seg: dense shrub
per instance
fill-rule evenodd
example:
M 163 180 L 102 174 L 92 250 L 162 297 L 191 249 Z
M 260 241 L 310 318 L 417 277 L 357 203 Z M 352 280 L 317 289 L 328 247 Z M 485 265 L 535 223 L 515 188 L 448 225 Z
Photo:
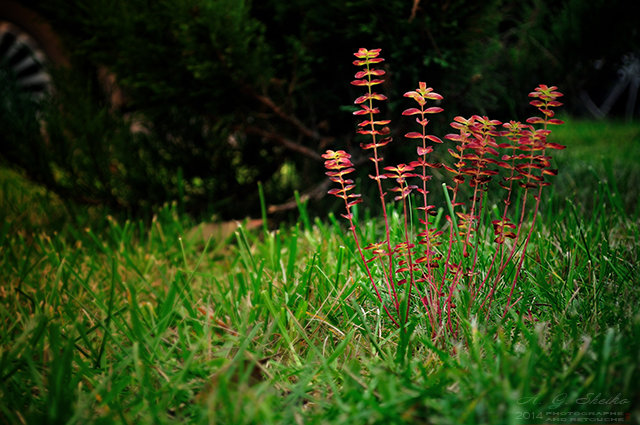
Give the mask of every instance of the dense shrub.
M 541 68 L 540 52 L 574 60 L 567 52 L 592 29 L 574 20 L 587 19 L 593 11 L 571 0 L 554 6 L 543 0 L 525 6 L 513 1 L 464 2 L 330 0 L 320 3 L 309 0 L 283 1 L 201 0 L 148 2 L 141 0 L 56 0 L 33 3 L 62 35 L 73 59 L 73 70 L 58 82 L 57 99 L 44 115 L 51 142 L 20 143 L 17 132 L 13 147 L 3 147 L 3 157 L 30 169 L 36 166 L 23 156 L 41 156 L 43 163 L 30 173 L 35 176 L 48 168 L 48 186 L 95 200 L 136 210 L 177 198 L 191 211 L 213 211 L 221 215 L 235 216 L 254 213 L 257 181 L 265 181 L 270 203 L 283 202 L 295 189 L 310 190 L 324 178 L 319 152 L 335 145 L 352 145 L 351 93 L 342 84 L 352 74 L 347 60 L 353 51 L 365 45 L 379 45 L 387 55 L 389 81 L 383 89 L 391 99 L 402 99 L 402 93 L 422 79 L 448 93 L 445 106 L 451 114 L 484 113 L 508 116 L 517 115 L 507 100 L 532 86 L 531 78 L 563 85 L 568 65 Z M 105 68 L 114 75 L 125 100 L 113 106 L 96 76 Z M 399 102 L 389 104 L 386 115 L 398 115 L 404 106 Z M 134 121 L 145 130 L 132 135 L 126 130 Z M 43 149 L 49 153 L 29 152 L 30 148 Z M 605 10 L 603 1 L 593 6 Z M 450 117 L 441 118 L 443 127 Z

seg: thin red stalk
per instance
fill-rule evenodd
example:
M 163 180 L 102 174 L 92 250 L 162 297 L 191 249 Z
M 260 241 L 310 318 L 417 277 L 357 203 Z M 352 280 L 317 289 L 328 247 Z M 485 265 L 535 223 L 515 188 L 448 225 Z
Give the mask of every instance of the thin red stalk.
M 409 238 L 408 225 L 407 200 L 406 202 L 406 196 L 402 198 L 403 204 L 404 223 L 405 235 L 405 240 L 407 252 L 406 256 L 409 266 L 409 272 L 410 276 L 409 287 L 407 297 L 407 302 L 405 322 L 408 318 L 410 307 L 410 300 L 412 288 L 415 284 L 414 269 L 413 262 L 411 252 L 411 248 Z
M 525 188 L 523 199 L 524 197 L 521 207 L 522 209 L 520 218 L 518 223 L 517 230 L 510 253 L 506 261 L 502 262 L 503 256 L 501 256 L 501 263 L 493 282 L 492 288 L 483 302 L 481 308 L 488 299 L 489 302 L 487 309 L 487 316 L 490 310 L 493 299 L 493 295 L 498 284 L 499 280 L 507 266 L 511 261 L 515 254 L 517 250 L 518 244 L 520 237 L 521 231 L 524 221 L 525 209 L 528 192 L 528 188 Z M 523 249 L 522 256 L 524 256 L 525 251 Z M 526 249 L 526 245 L 524 248 Z
M 480 241 L 479 233 L 480 229 L 480 222 L 483 205 L 483 198 L 481 197 L 480 201 L 480 205 L 478 209 L 478 219 L 476 222 L 476 227 L 474 231 L 476 235 L 476 239 L 475 243 L 473 261 L 469 272 L 470 280 L 469 284 L 470 294 L 470 300 L 469 309 L 472 303 L 475 296 L 475 280 L 474 276 L 475 270 L 477 264 Z M 485 192 L 480 192 L 483 194 Z
M 369 116 L 373 146 L 373 160 L 375 168 L 375 180 L 376 180 L 379 192 L 385 227 L 387 250 L 387 254 L 389 258 L 388 273 L 390 285 L 394 302 L 398 315 L 400 314 L 399 308 L 400 306 L 395 288 L 393 254 L 390 238 L 390 229 L 389 225 L 385 199 L 385 193 L 382 187 L 379 166 L 380 159 L 378 155 L 377 148 L 376 128 L 375 128 L 373 112 L 369 112 Z M 373 110 L 372 85 L 367 85 L 369 97 L 368 101 L 370 110 Z M 367 74 L 367 77 L 370 83 L 372 81 L 371 74 Z M 368 72 L 370 69 L 370 65 L 367 60 L 366 67 Z
M 469 215 L 470 219 L 467 223 L 467 228 L 463 248 L 462 257 L 458 262 L 455 275 L 450 286 L 449 295 L 447 301 L 447 322 L 452 332 L 451 321 L 452 300 L 455 289 L 459 285 L 459 280 L 462 275 L 462 271 L 463 269 L 462 264 L 464 260 L 468 255 L 466 251 L 469 243 L 470 235 L 472 231 L 472 225 L 471 221 L 475 215 L 475 210 L 479 185 L 477 183 L 474 189 L 473 200 Z M 479 175 L 479 168 L 476 175 Z
M 358 252 L 364 265 L 370 282 L 374 288 L 375 292 L 385 311 L 387 315 L 393 323 L 397 326 L 398 324 L 391 314 L 388 310 L 382 298 L 371 272 L 360 244 L 358 236 L 356 231 L 356 227 L 353 221 L 353 216 L 351 212 L 351 207 L 345 198 L 345 206 L 350 227 Z M 345 185 L 343 179 L 340 182 L 342 190 L 346 192 L 345 189 Z
M 501 258 L 501 263 L 494 279 L 492 289 L 485 299 L 485 302 L 488 298 L 489 302 L 487 309 L 487 314 L 489 313 L 493 299 L 493 294 L 495 289 L 502 274 L 516 253 L 521 232 L 523 226 L 529 189 L 528 185 L 531 179 L 528 176 L 525 185 L 521 208 L 521 212 L 517 227 L 516 235 L 514 239 L 512 248 L 506 261 L 502 262 L 502 255 Z M 522 253 L 523 257 L 525 252 L 523 249 Z
M 534 228 L 541 199 L 543 185 L 540 182 L 537 196 L 533 214 L 532 223 L 524 243 L 522 254 L 519 260 L 516 268 L 516 272 L 514 278 L 508 298 L 503 317 L 507 314 L 510 304 L 513 293 L 519 277 L 524 260 L 527 247 L 531 237 Z M 545 116 L 543 125 L 543 129 L 547 131 L 548 121 L 546 114 Z M 545 152 L 545 149 L 542 149 L 541 156 L 544 156 Z
M 423 153 L 421 156 L 422 162 L 422 172 L 421 176 L 422 184 L 423 209 L 424 213 L 425 239 L 425 248 L 427 271 L 427 276 L 426 281 L 428 285 L 426 293 L 429 294 L 433 291 L 432 284 L 434 276 L 433 277 L 432 262 L 432 255 L 431 236 L 429 222 L 427 181 L 426 162 L 427 154 Z M 427 152 L 426 139 L 426 125 L 422 124 L 422 146 L 423 152 Z M 425 119 L 425 112 L 424 105 L 420 105 L 421 109 L 420 116 L 423 122 Z M 431 323 L 433 331 L 435 332 L 435 323 Z M 431 316 L 436 312 L 432 311 L 430 317 L 430 321 L 434 319 Z M 432 305 L 432 300 L 428 303 Z M 438 301 L 437 296 L 434 300 Z
M 427 147 L 426 140 L 428 139 L 436 143 L 442 143 L 437 137 L 427 135 L 426 130 L 429 121 L 425 116 L 431 114 L 442 112 L 442 108 L 436 106 L 424 109 L 428 100 L 442 100 L 443 98 L 440 94 L 433 92 L 433 88 L 427 87 L 426 82 L 419 82 L 419 87 L 415 90 L 407 92 L 404 96 L 412 99 L 421 107 L 407 109 L 401 114 L 411 116 L 420 116 L 416 120 L 421 126 L 421 133 L 410 132 L 404 136 L 410 139 L 420 138 L 422 143 L 418 150 L 418 161 L 412 162 L 410 166 L 420 165 L 422 173 L 418 175 L 422 181 L 422 188 L 418 190 L 422 193 L 423 205 L 417 209 L 423 209 L 424 219 L 420 219 L 424 225 L 424 231 L 419 233 L 425 239 L 419 243 L 424 244 L 425 255 L 419 258 L 418 263 L 426 262 L 426 276 L 423 272 L 419 282 L 426 282 L 427 286 L 425 293 L 421 299 L 427 311 L 432 328 L 435 333 L 436 305 L 439 309 L 439 298 L 432 269 L 433 265 L 433 239 L 438 235 L 430 230 L 427 183 L 430 177 L 427 175 L 426 168 L 431 165 L 426 162 L 427 154 L 433 150 Z
M 504 227 L 501 228 L 501 235 L 502 239 L 499 243 L 499 248 L 495 250 L 488 270 L 478 290 L 480 292 L 491 275 L 491 272 L 496 263 L 497 256 L 500 254 L 500 259 L 498 269 L 493 284 L 480 306 L 481 310 L 488 300 L 492 300 L 495 289 L 504 269 L 503 262 L 505 253 L 504 246 Z M 502 225 L 506 224 L 507 213 L 511 204 L 511 199 L 513 192 L 514 176 L 515 174 L 517 142 L 522 133 L 522 129 L 518 127 L 517 133 L 507 138 L 515 144 L 512 147 L 510 173 L 508 179 L 509 185 L 507 189 L 507 196 L 504 202 L 505 204 L 501 220 Z M 519 235 L 519 230 L 518 234 L 514 236 L 513 246 L 517 248 L 517 243 Z M 491 308 L 487 308 L 487 318 L 489 313 Z M 508 264 L 509 260 L 506 263 Z M 526 199 L 526 191 L 525 196 Z
M 543 124 L 540 134 L 536 133 L 532 136 L 532 147 L 531 161 L 533 161 L 533 152 L 537 146 L 535 137 L 539 135 L 541 136 L 542 147 L 541 152 L 536 158 L 546 162 L 545 152 L 547 148 L 556 149 L 563 149 L 564 146 L 552 143 L 547 143 L 547 138 L 549 134 L 547 129 L 549 124 L 557 125 L 562 124 L 561 120 L 551 118 L 555 115 L 551 108 L 563 105 L 556 99 L 562 96 L 562 93 L 555 91 L 558 87 L 552 86 L 540 85 L 528 96 L 537 98 L 529 104 L 537 107 L 544 117 L 530 117 L 527 122 L 533 124 Z M 538 212 L 541 200 L 542 189 L 544 185 L 542 178 L 538 183 L 538 193 L 535 198 L 536 202 L 533 214 L 532 223 L 524 243 L 523 253 L 516 267 L 516 272 L 512 284 L 503 315 L 505 317 L 511 305 L 511 300 L 523 265 L 527 247 L 532 235 Z M 547 174 L 556 175 L 552 170 L 545 170 L 548 164 L 542 166 L 541 176 Z M 520 300 L 518 299 L 514 304 Z
M 511 202 L 511 198 L 513 191 L 513 177 L 515 173 L 515 150 L 512 155 L 511 169 L 511 173 L 508 180 L 509 182 L 509 186 L 507 190 L 507 196 L 505 201 L 505 205 L 501 219 L 503 224 L 505 223 L 509 207 Z M 500 254 L 500 263 L 502 263 L 504 252 L 504 239 L 499 245 L 499 249 L 495 250 L 491 263 L 479 288 L 477 293 L 479 294 L 488 279 L 495 264 L 499 252 Z M 488 295 L 492 296 L 495 286 L 493 285 Z M 486 297 L 480 307 L 481 309 L 486 301 Z M 472 303 L 476 295 L 472 296 Z M 514 246 L 517 242 L 517 237 L 514 243 Z M 499 278 L 500 271 L 499 270 L 498 276 Z M 504 234 L 504 227 L 502 231 Z
M 389 311 L 386 305 L 383 300 L 376 284 L 364 255 L 357 236 L 355 226 L 350 218 L 351 229 L 357 248 L 366 270 L 369 279 L 371 283 L 382 306 L 390 320 L 394 323 L 394 325 L 398 326 L 398 322 L 397 322 Z
M 480 176 L 481 168 L 484 164 L 484 158 L 485 152 L 484 147 L 487 143 L 488 135 L 485 135 L 483 140 L 481 153 L 478 157 L 475 176 L 474 186 L 473 199 L 466 223 L 466 233 L 463 248 L 462 257 L 457 265 L 457 270 L 451 285 L 447 302 L 448 306 L 448 325 L 451 326 L 450 318 L 451 312 L 451 301 L 456 287 L 462 274 L 462 264 L 467 255 L 467 249 L 470 244 L 471 233 L 475 231 L 476 244 L 474 252 L 474 257 L 472 265 L 470 269 L 470 276 L 472 275 L 477 261 L 478 239 L 477 233 L 479 229 L 480 222 L 479 222 L 482 205 L 482 201 L 478 202 L 479 193 L 482 193 L 481 189 L 481 185 L 486 184 L 480 182 Z M 469 290 L 473 293 L 471 286 Z
M 533 215 L 531 226 L 528 233 L 524 243 L 522 254 L 518 262 L 515 275 L 512 284 L 503 316 L 504 317 L 508 311 L 510 307 L 510 302 L 524 261 L 526 250 L 532 234 L 534 228 L 541 199 L 542 187 L 540 184 L 538 194 L 536 198 L 536 202 Z
M 444 286 L 451 259 L 451 256 L 453 248 L 453 239 L 455 235 L 454 228 L 454 219 L 452 216 L 450 220 L 447 256 L 444 265 L 444 269 L 442 279 L 440 283 L 440 287 L 438 289 L 438 313 L 439 323 L 442 319 L 442 308 L 439 299 L 442 293 L 442 289 Z M 456 183 L 451 200 L 452 208 L 455 214 L 455 205 L 458 192 L 459 188 L 459 183 Z
M 426 171 L 427 167 L 426 162 L 427 154 L 423 153 L 421 156 L 422 162 L 421 169 L 422 167 L 422 177 L 421 175 L 424 215 L 424 219 L 426 242 L 425 246 L 427 269 L 429 279 L 432 279 L 432 263 L 431 259 L 432 255 L 431 239 L 429 222 L 427 181 L 428 179 Z M 427 148 L 426 143 L 426 125 L 422 124 L 422 144 L 423 152 L 426 152 Z M 421 119 L 425 121 L 425 114 L 424 105 L 421 105 Z

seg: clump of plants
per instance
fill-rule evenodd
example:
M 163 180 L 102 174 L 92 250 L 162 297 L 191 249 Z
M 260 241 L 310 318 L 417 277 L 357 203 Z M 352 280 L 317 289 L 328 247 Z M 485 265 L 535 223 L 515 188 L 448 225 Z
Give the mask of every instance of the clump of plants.
M 343 199 L 346 212 L 342 215 L 347 221 L 367 277 L 387 317 L 396 327 L 406 323 L 410 314 L 422 310 L 426 315 L 434 342 L 458 336 L 461 318 L 475 315 L 486 318 L 504 317 L 511 311 L 531 315 L 522 306 L 528 305 L 518 290 L 527 251 L 534 229 L 544 188 L 550 184 L 547 179 L 558 172 L 551 168 L 550 152 L 565 147 L 549 141 L 551 126 L 563 123 L 554 116 L 554 108 L 562 105 L 558 100 L 562 95 L 555 86 L 540 85 L 528 95 L 539 114 L 529 118 L 525 122 L 511 121 L 503 123 L 485 116 L 455 117 L 450 125 L 456 131 L 443 137 L 454 145 L 447 149 L 452 161 L 448 163 L 431 162 L 434 146 L 444 144 L 441 138 L 428 133 L 429 116 L 444 111 L 437 103 L 444 98 L 425 83 L 403 95 L 415 103 L 401 114 L 416 121 L 417 129 L 404 135 L 409 142 L 417 142 L 415 158 L 411 162 L 384 166 L 382 152 L 391 141 L 390 120 L 379 119 L 379 103 L 388 99 L 373 89 L 384 82 L 385 71 L 375 66 L 384 61 L 378 49 L 369 50 L 360 48 L 353 64 L 360 68 L 351 84 L 363 88 L 365 93 L 354 101 L 359 108 L 353 114 L 362 118 L 356 131 L 367 139 L 360 147 L 368 152 L 373 170 L 369 177 L 377 185 L 384 229 L 380 240 L 362 242 L 354 209 L 363 200 L 350 176 L 355 170 L 350 154 L 342 150 L 327 150 L 323 156 L 328 177 L 338 185 L 328 193 Z M 441 226 L 437 209 L 430 201 L 430 169 L 443 168 L 450 174 L 450 183 L 441 185 L 446 200 L 444 222 Z M 399 203 L 401 223 L 391 219 L 388 191 L 393 194 L 393 201 Z M 501 206 L 488 206 L 486 194 L 489 190 L 501 192 Z M 465 199 L 463 186 L 468 186 L 471 196 Z M 419 218 L 414 227 L 414 215 Z

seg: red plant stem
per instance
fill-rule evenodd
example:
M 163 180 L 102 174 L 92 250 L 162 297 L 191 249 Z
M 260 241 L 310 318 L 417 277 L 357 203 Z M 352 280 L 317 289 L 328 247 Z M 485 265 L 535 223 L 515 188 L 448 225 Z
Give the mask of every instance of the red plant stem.
M 483 207 L 483 199 L 481 196 L 480 203 L 478 210 L 478 218 L 474 232 L 476 236 L 473 261 L 469 273 L 471 280 L 469 285 L 470 289 L 471 302 L 469 305 L 469 309 L 474 298 L 475 294 L 475 281 L 474 274 L 477 263 L 478 257 L 478 253 L 480 241 L 480 237 L 478 236 L 480 228 L 480 224 L 481 214 Z M 482 195 L 483 196 L 484 192 L 483 190 Z
M 367 262 L 363 251 L 360 244 L 358 236 L 357 237 L 356 227 L 353 221 L 353 216 L 351 212 L 351 208 L 347 199 L 345 197 L 345 207 L 346 209 L 351 231 L 359 254 L 364 265 L 370 282 L 374 288 L 375 292 L 385 311 L 387 315 L 394 324 L 398 327 L 398 323 L 391 314 L 383 301 L 380 293 L 374 279 Z M 344 181 L 343 179 L 340 179 L 340 184 L 344 194 L 346 193 Z
M 471 222 L 469 222 L 463 248 L 463 256 L 460 260 L 457 265 L 456 273 L 452 281 L 447 302 L 447 323 L 450 331 L 453 333 L 451 318 L 452 300 L 455 290 L 459 283 L 459 280 L 462 275 L 463 270 L 462 266 L 465 256 L 467 247 L 469 244 L 470 235 L 472 231 L 471 226 Z M 476 184 L 474 191 L 472 206 L 469 214 L 472 221 L 475 216 L 479 184 Z M 475 267 L 477 255 L 477 245 L 476 245 L 473 264 L 470 270 L 470 275 L 472 274 Z M 479 224 L 479 220 L 475 227 L 475 231 L 477 232 Z M 479 176 L 480 167 L 477 170 L 476 176 Z
M 414 269 L 409 238 L 408 223 L 408 217 L 406 196 L 402 197 L 403 203 L 404 226 L 405 234 L 405 240 L 407 252 L 406 256 L 409 266 L 409 272 L 410 276 L 409 287 L 407 297 L 407 303 L 406 310 L 405 323 L 409 316 L 410 304 L 412 288 L 415 284 Z
M 542 182 L 540 182 L 537 196 L 533 214 L 532 223 L 524 243 L 522 255 L 519 260 L 518 264 L 516 268 L 516 272 L 512 284 L 503 315 L 505 317 L 510 307 L 511 300 L 519 275 L 521 271 L 524 260 L 527 247 L 534 229 L 535 224 L 539 207 L 541 200 L 542 189 L 543 187 Z M 547 130 L 548 124 L 548 119 L 546 115 L 544 116 L 543 130 Z M 541 156 L 545 156 L 545 149 L 542 149 Z M 532 156 L 531 163 L 533 160 Z
M 492 286 L 490 290 L 480 306 L 481 310 L 488 299 L 492 299 L 497 283 L 504 269 L 502 266 L 505 252 L 504 247 L 504 238 L 499 244 L 499 248 L 495 250 L 488 270 L 477 292 L 479 294 L 485 284 L 490 276 L 497 259 L 498 253 L 500 254 L 500 260 L 498 270 Z M 516 158 L 515 151 L 518 145 L 514 145 L 514 150 L 511 157 L 511 172 L 508 179 L 509 183 L 507 191 L 507 195 L 501 219 L 503 224 L 505 223 L 509 207 L 511 204 L 511 197 L 513 193 L 513 179 L 515 172 L 515 162 Z M 514 247 L 517 246 L 518 235 L 517 234 L 513 241 Z M 510 140 L 517 144 L 517 136 Z M 472 295 L 472 302 L 474 301 L 475 295 Z M 490 309 L 488 307 L 487 312 L 487 317 Z M 501 232 L 504 233 L 504 227 Z
M 388 278 L 383 279 L 386 283 L 389 295 L 393 293 L 393 290 L 391 286 L 391 283 Z M 380 261 L 380 266 L 382 270 L 385 270 L 386 266 L 382 258 L 383 257 L 378 256 L 378 258 Z
M 427 175 L 426 171 L 427 167 L 426 162 L 426 153 L 421 154 L 422 160 L 422 193 L 423 197 L 424 219 L 426 242 L 425 246 L 427 268 L 429 279 L 432 277 L 431 256 L 432 252 L 430 230 L 429 223 L 428 202 L 427 179 Z M 426 124 L 422 124 L 422 144 L 423 152 L 426 152 Z M 425 115 L 424 105 L 421 105 L 421 119 L 424 123 Z
M 444 268 L 442 278 L 439 287 L 437 288 L 438 302 L 438 321 L 441 322 L 442 318 L 442 308 L 445 306 L 441 306 L 440 299 L 443 294 L 442 289 L 443 289 L 451 258 L 452 248 L 453 250 L 454 227 L 453 218 L 450 218 L 449 228 L 449 232 L 447 256 L 444 264 Z M 452 206 L 455 202 L 455 199 L 457 192 L 458 185 L 456 184 L 452 199 Z
M 531 118 L 526 121 L 532 123 L 543 123 L 542 132 L 544 138 L 541 151 L 537 158 L 545 158 L 546 140 L 549 134 L 547 129 L 549 124 L 561 124 L 562 121 L 550 118 L 555 114 L 548 108 L 562 105 L 555 100 L 563 94 L 554 91 L 557 87 L 549 87 L 545 85 L 541 85 L 528 95 L 539 99 L 529 103 L 537 107 L 544 116 L 541 118 Z M 503 319 L 511 307 L 511 300 L 523 265 L 527 247 L 532 235 L 538 212 L 541 200 L 542 189 L 544 185 L 542 178 L 538 183 L 538 194 L 535 196 L 536 202 L 533 214 L 532 223 L 524 243 L 523 253 L 516 267 L 516 272 L 512 284 L 503 315 Z M 535 140 L 532 140 L 531 152 L 532 151 L 530 165 L 533 161 L 533 151 L 536 149 Z M 553 148 L 564 148 L 561 146 L 557 145 Z M 520 298 L 514 302 L 514 304 L 518 302 Z M 543 169 L 542 175 L 546 174 Z
M 533 215 L 531 226 L 528 233 L 524 243 L 522 254 L 518 262 L 516 269 L 516 271 L 503 315 L 505 317 L 509 309 L 512 296 L 524 261 L 526 250 L 532 234 L 534 228 L 541 199 L 542 188 L 543 186 L 539 184 L 539 188 Z
M 395 324 L 393 325 L 399 326 L 398 322 L 394 318 L 383 301 L 374 279 L 366 261 L 365 257 L 357 237 L 355 226 L 353 224 L 351 219 L 351 228 L 352 234 L 355 240 L 356 245 L 366 270 L 369 279 L 371 283 L 382 306 L 390 320 Z
M 446 260 L 444 266 L 443 276 L 438 289 L 438 295 L 442 294 L 442 291 L 450 263 L 452 250 L 453 250 L 454 226 L 454 217 L 450 217 L 449 222 L 449 241 Z M 456 175 L 453 180 L 456 181 L 456 185 L 454 186 L 451 200 L 452 214 L 455 214 L 455 207 L 460 184 L 457 178 L 461 176 L 460 166 Z M 462 135 L 461 143 L 462 149 L 459 153 L 460 158 L 463 157 L 468 135 L 461 131 L 461 137 Z M 441 313 L 439 309 L 439 318 Z
M 506 261 L 502 262 L 503 257 L 501 254 L 501 263 L 493 282 L 492 288 L 483 302 L 481 308 L 488 299 L 489 303 L 487 309 L 487 317 L 490 311 L 494 293 L 500 278 L 502 274 L 515 255 L 520 237 L 525 215 L 526 202 L 528 197 L 528 187 L 525 187 L 521 209 L 521 213 L 517 228 L 516 236 L 514 239 L 512 248 Z M 524 251 L 523 249 L 522 256 L 524 256 Z M 529 178 L 527 182 L 529 182 Z
M 501 258 L 501 263 L 496 275 L 490 292 L 485 299 L 485 302 L 488 298 L 489 302 L 487 309 L 487 315 L 489 314 L 493 298 L 493 294 L 500 278 L 507 266 L 511 261 L 516 253 L 524 221 L 527 200 L 529 189 L 528 185 L 531 179 L 527 177 L 524 190 L 523 198 L 521 206 L 521 211 L 516 233 L 516 237 L 514 239 L 512 248 L 506 261 L 502 262 L 502 255 Z M 533 163 L 533 158 L 531 158 L 529 163 Z M 522 256 L 524 256 L 524 251 L 523 249 Z M 481 306 L 484 305 L 484 301 Z
M 388 216 L 386 208 L 385 193 L 382 187 L 379 166 L 380 159 L 378 155 L 377 146 L 376 132 L 373 113 L 369 111 L 369 116 L 373 146 L 373 160 L 375 168 L 375 180 L 376 180 L 380 196 L 380 200 L 384 219 L 386 236 L 387 254 L 389 258 L 388 272 L 388 276 L 395 306 L 398 315 L 400 315 L 400 306 L 395 288 L 393 254 L 390 237 L 390 229 L 388 221 Z M 373 110 L 373 104 L 371 84 L 368 84 L 368 90 L 369 98 L 368 100 L 370 111 Z M 367 60 L 366 66 L 367 71 L 371 68 Z M 370 73 L 366 76 L 370 82 L 372 79 Z
M 439 294 L 442 294 L 442 291 L 450 263 L 453 246 L 454 228 L 454 218 L 451 216 L 450 225 L 449 245 L 442 279 L 439 291 Z M 460 271 L 460 267 L 458 267 L 455 275 L 452 279 L 452 282 L 449 288 L 449 294 L 446 300 L 447 316 L 447 327 L 451 330 L 451 304 L 453 293 Z M 452 209 L 455 209 L 456 200 L 459 189 L 459 183 L 456 183 L 451 200 L 452 205 Z M 439 309 L 439 316 L 441 317 L 442 313 Z M 440 303 L 438 303 L 439 307 L 440 309 Z
M 422 162 L 421 166 L 422 170 L 421 178 L 422 182 L 422 190 L 424 217 L 425 235 L 425 248 L 427 271 L 427 293 L 429 296 L 429 304 L 433 310 L 433 303 L 435 300 L 439 305 L 438 297 L 433 298 L 432 294 L 434 289 L 433 284 L 434 277 L 432 267 L 432 251 L 430 229 L 429 223 L 428 200 L 426 162 L 427 153 L 423 153 L 421 156 Z M 426 125 L 421 123 L 422 131 L 422 146 L 423 152 L 426 152 Z M 432 310 L 429 317 L 433 332 L 435 332 L 435 315 L 438 309 L 434 311 Z M 424 105 L 420 105 L 421 111 L 420 116 L 423 123 L 425 119 L 425 110 Z
M 498 253 L 500 254 L 500 262 L 501 264 L 504 257 L 504 244 L 500 242 L 498 250 L 496 249 L 493 256 L 488 270 L 477 292 L 479 294 L 490 275 L 493 268 L 495 266 Z M 484 307 L 485 302 L 489 299 L 492 299 L 496 286 L 502 271 L 505 269 L 500 268 L 499 269 L 494 280 L 494 282 L 489 292 L 481 304 L 480 309 Z M 503 222 L 506 216 L 506 207 L 503 216 Z M 472 303 L 474 300 L 476 296 L 472 296 Z
M 534 208 L 531 225 L 524 242 L 520 257 L 516 266 L 516 270 L 503 315 L 503 319 L 511 306 L 511 301 L 523 264 L 527 247 L 532 235 L 540 205 L 543 184 L 538 184 L 538 193 L 535 197 L 536 201 Z M 516 235 L 512 249 L 508 258 L 501 266 L 496 276 L 492 290 L 489 295 L 489 304 L 487 310 L 487 316 L 489 313 L 493 297 L 493 291 L 497 285 L 497 281 L 506 267 L 514 256 L 524 220 L 525 210 L 530 180 L 531 182 L 531 177 L 527 176 L 522 206 L 521 214 Z M 547 131 L 548 121 L 548 117 L 544 114 L 543 130 Z M 532 149 L 530 157 L 529 164 L 533 164 L 534 158 Z M 544 156 L 545 150 L 543 147 L 540 156 Z
M 442 295 L 444 295 L 442 291 L 448 270 L 450 264 L 453 247 L 453 239 L 455 235 L 454 228 L 454 218 L 450 216 L 449 237 L 447 255 L 444 266 L 444 270 L 438 291 L 438 295 L 439 299 Z M 453 190 L 453 194 L 451 199 L 452 209 L 455 209 L 455 205 L 457 196 L 459 189 L 459 183 L 456 183 Z M 443 305 L 442 307 L 438 298 L 438 318 L 440 323 L 442 319 L 442 310 L 444 307 Z
M 462 257 L 458 263 L 455 276 L 450 287 L 449 295 L 447 301 L 447 323 L 451 331 L 453 332 L 451 324 L 451 307 L 453 295 L 462 274 L 462 265 L 464 258 L 468 257 L 467 249 L 470 244 L 470 239 L 472 231 L 476 233 L 476 243 L 474 253 L 474 257 L 472 265 L 470 269 L 470 277 L 474 273 L 477 260 L 478 245 L 479 241 L 477 235 L 480 223 L 480 216 L 482 205 L 482 200 L 478 201 L 478 197 L 481 192 L 481 187 L 484 183 L 479 183 L 480 173 L 485 164 L 484 160 L 485 150 L 482 149 L 476 163 L 475 179 L 472 205 L 470 209 L 465 238 L 463 245 Z M 484 147 L 487 143 L 487 139 L 490 135 L 485 135 L 482 145 Z M 473 288 L 469 287 L 470 290 L 473 297 Z

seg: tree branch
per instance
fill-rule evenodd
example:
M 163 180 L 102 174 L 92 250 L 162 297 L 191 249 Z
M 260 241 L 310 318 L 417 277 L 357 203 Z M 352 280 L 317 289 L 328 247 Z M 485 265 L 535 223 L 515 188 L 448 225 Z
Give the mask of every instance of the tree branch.
M 243 129 L 248 134 L 252 134 L 260 136 L 273 141 L 283 146 L 288 149 L 318 161 L 322 161 L 321 155 L 315 151 L 291 140 L 281 135 L 281 134 L 265 130 L 261 128 L 253 126 L 248 126 Z

